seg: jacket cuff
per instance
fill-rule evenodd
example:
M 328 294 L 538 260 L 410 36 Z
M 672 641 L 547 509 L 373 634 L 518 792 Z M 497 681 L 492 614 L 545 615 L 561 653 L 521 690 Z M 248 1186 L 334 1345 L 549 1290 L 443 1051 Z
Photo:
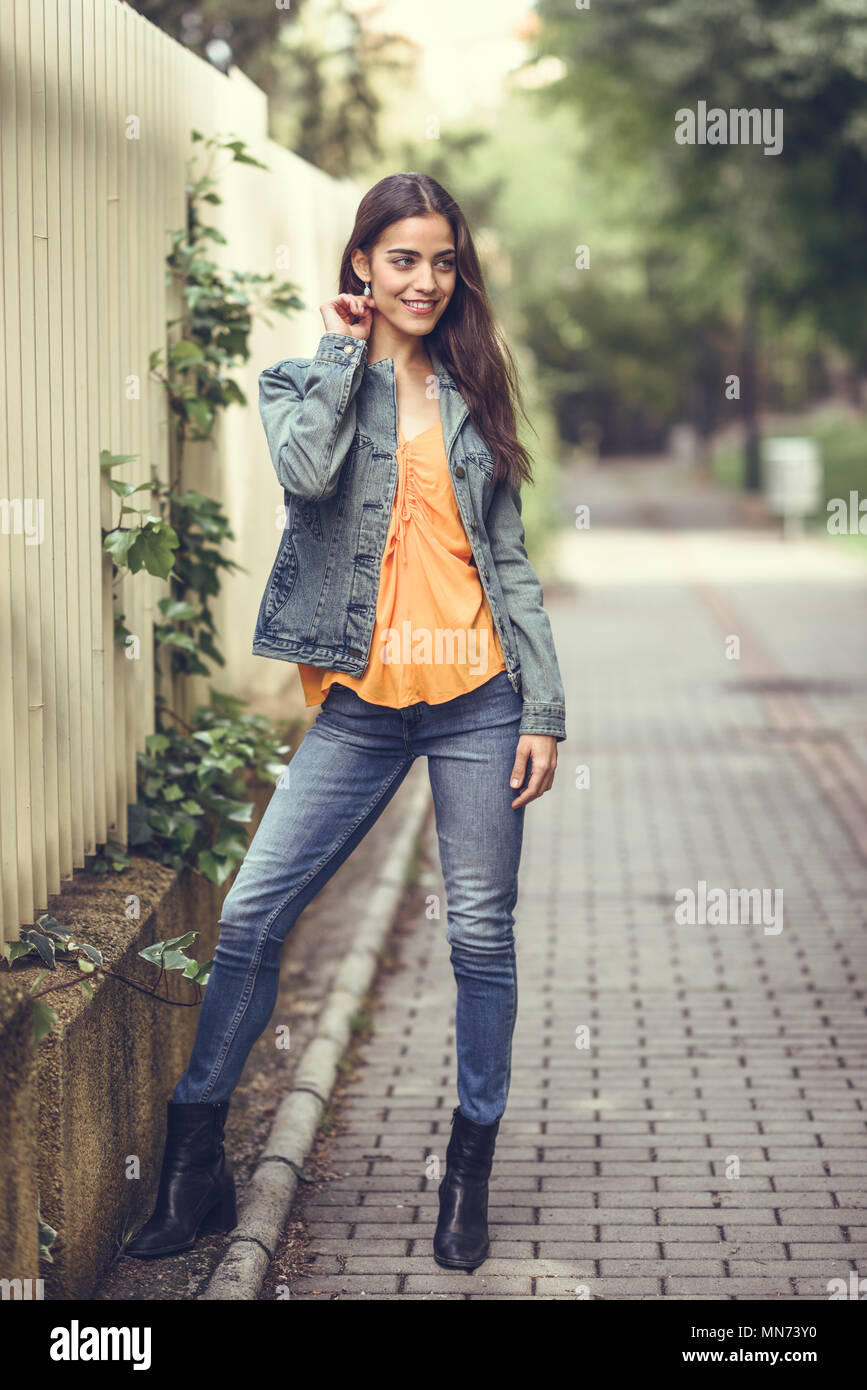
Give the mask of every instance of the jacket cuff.
M 365 359 L 368 345 L 368 339 L 359 339 L 347 334 L 336 332 L 326 332 L 322 336 L 312 361 L 316 363 L 328 362 L 343 367 L 356 365 L 360 361 Z
M 552 736 L 559 742 L 566 740 L 565 713 L 565 705 L 560 703 L 539 702 L 524 700 L 523 713 L 519 728 L 519 734 L 542 734 Z

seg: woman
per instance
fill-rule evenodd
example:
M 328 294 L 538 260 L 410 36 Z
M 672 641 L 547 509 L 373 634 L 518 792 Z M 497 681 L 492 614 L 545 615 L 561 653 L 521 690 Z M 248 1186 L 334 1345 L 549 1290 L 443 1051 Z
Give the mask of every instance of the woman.
M 256 623 L 253 652 L 298 663 L 307 705 L 323 704 L 276 789 L 221 911 L 221 933 L 189 1064 L 169 1100 L 167 1141 L 156 1210 L 126 1252 L 145 1257 L 191 1247 L 200 1231 L 231 1229 L 235 1223 L 234 1183 L 221 1145 L 229 1098 L 276 1002 L 281 947 L 295 919 L 371 828 L 419 755 L 427 756 L 448 909 L 448 939 L 457 987 L 457 1090 L 434 1240 L 434 1259 L 447 1268 L 474 1269 L 488 1256 L 487 1195 L 496 1135 L 508 1094 L 517 991 L 513 926 L 525 806 L 551 788 L 565 725 L 564 694 L 541 587 L 524 549 L 519 487 L 531 474 L 528 455 L 516 436 L 514 363 L 495 330 L 466 219 L 446 190 L 424 174 L 402 173 L 383 179 L 364 196 L 342 260 L 339 295 L 321 306 L 325 329 L 314 358 L 283 360 L 260 375 L 260 412 L 277 475 L 284 488 L 286 521 Z

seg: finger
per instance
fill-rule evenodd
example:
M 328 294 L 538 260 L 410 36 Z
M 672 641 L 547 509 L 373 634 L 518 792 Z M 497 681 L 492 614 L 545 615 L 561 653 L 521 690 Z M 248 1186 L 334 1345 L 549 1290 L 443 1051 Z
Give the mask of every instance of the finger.
M 529 752 L 517 750 L 514 765 L 510 777 L 510 785 L 513 787 L 520 787 L 524 781 Z
M 543 773 L 540 771 L 532 774 L 530 781 L 527 787 L 512 803 L 512 808 L 516 809 L 541 795 L 543 777 Z
M 537 768 L 531 763 L 532 775 L 529 785 L 511 805 L 516 807 L 540 796 L 550 789 L 553 784 L 554 776 L 556 769 L 556 762 L 550 766 L 547 762 Z

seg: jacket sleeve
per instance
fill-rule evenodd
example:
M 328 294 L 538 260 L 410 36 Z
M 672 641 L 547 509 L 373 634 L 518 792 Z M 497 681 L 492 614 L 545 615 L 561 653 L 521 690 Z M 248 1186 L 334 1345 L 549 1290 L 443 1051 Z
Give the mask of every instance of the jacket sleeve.
M 309 362 L 305 375 L 290 358 L 259 373 L 259 408 L 271 456 L 279 481 L 290 492 L 308 500 L 319 501 L 331 496 L 337 488 L 340 469 L 350 449 L 355 431 L 355 396 L 361 382 L 367 355 L 367 341 L 337 332 L 326 332 L 321 338 L 315 355 Z
M 496 486 L 486 518 L 486 527 L 490 548 L 516 640 L 521 671 L 521 686 L 524 704 L 519 733 L 552 735 L 558 742 L 566 739 L 564 690 L 548 615 L 544 607 L 542 586 L 525 550 L 521 492 L 510 483 L 502 482 Z

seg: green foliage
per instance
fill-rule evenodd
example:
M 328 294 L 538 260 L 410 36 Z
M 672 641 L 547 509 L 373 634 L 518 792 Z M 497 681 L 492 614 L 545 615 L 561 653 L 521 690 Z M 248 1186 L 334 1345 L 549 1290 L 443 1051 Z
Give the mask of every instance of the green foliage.
M 211 441 L 221 411 L 233 404 L 247 405 L 246 396 L 230 374 L 233 367 L 250 359 L 249 338 L 257 315 L 270 325 L 269 311 L 287 316 L 304 306 L 291 281 L 275 282 L 275 276 L 221 269 L 206 253 L 209 245 L 226 241 L 220 230 L 202 220 L 201 206 L 220 204 L 213 170 L 219 154 L 263 170 L 267 167 L 249 155 L 243 142 L 235 138 L 207 137 L 193 130 L 192 139 L 205 153 L 205 169 L 195 174 L 196 157 L 188 163 L 187 225 L 172 236 L 173 249 L 167 260 L 169 280 L 177 286 L 185 307 L 183 315 L 168 322 L 169 345 L 150 354 L 150 372 L 164 387 L 173 424 L 171 480 L 167 484 L 156 478 L 136 484 L 109 478 L 109 487 L 122 500 L 117 526 L 104 532 L 103 549 L 112 556 L 114 584 L 122 573 L 144 571 L 169 582 L 171 594 L 158 603 L 164 620 L 153 629 L 157 648 L 169 649 L 173 676 L 209 675 L 210 664 L 225 665 L 218 647 L 210 601 L 219 594 L 222 574 L 244 569 L 221 552 L 236 537 L 219 503 L 192 489 L 178 490 L 186 441 Z M 100 468 L 105 474 L 136 457 L 101 451 Z M 115 613 L 115 643 L 124 644 L 130 636 L 120 613 Z M 150 493 L 149 505 L 137 508 L 127 499 L 144 490 Z
M 57 1014 L 45 1000 L 44 995 L 76 986 L 89 1001 L 93 995 L 92 984 L 89 978 L 69 980 L 40 989 L 50 972 L 56 971 L 58 959 L 65 963 L 76 963 L 82 976 L 93 975 L 95 979 L 113 978 L 169 1004 L 175 1004 L 157 993 L 165 971 L 178 970 L 197 987 L 197 1002 L 201 1001 L 200 989 L 207 984 L 213 961 L 200 962 L 188 956 L 186 951 L 198 934 L 194 931 L 152 945 L 138 952 L 141 957 L 159 968 L 159 977 L 151 988 L 145 988 L 105 966 L 102 953 L 93 945 L 75 940 L 71 929 L 64 927 L 51 914 L 41 914 L 35 927 L 22 930 L 20 940 L 5 943 L 0 949 L 0 955 L 10 969 L 21 959 L 35 955 L 48 966 L 39 973 L 30 986 L 33 1002 L 34 1043 L 36 1047 L 51 1031 L 58 1020 Z
M 38 1258 L 50 1263 L 54 1262 L 51 1253 L 51 1247 L 54 1243 L 58 1234 L 56 1230 L 42 1220 L 39 1197 L 37 1194 L 38 1251 Z
M 197 936 L 197 932 L 191 931 L 180 936 L 156 943 L 138 952 L 142 958 L 159 967 L 161 972 L 168 970 L 180 970 L 186 978 L 203 987 L 207 984 L 213 962 L 201 963 L 186 955 L 186 949 Z
M 36 956 L 48 967 L 38 975 L 31 986 L 30 991 L 33 995 L 50 972 L 56 969 L 58 953 L 63 961 L 77 961 L 81 974 L 88 975 L 104 965 L 102 954 L 95 946 L 76 940 L 71 929 L 64 927 L 50 914 L 45 913 L 38 918 L 35 927 L 22 929 L 19 940 L 6 942 L 0 948 L 0 955 L 10 968 L 20 959 L 29 956 Z M 36 1047 L 51 1030 L 57 1021 L 57 1013 L 37 995 L 33 1004 L 34 1040 Z M 89 999 L 92 992 L 90 983 L 87 979 L 74 982 Z
M 774 330 L 774 349 L 760 361 L 764 397 L 775 403 L 786 390 L 777 361 L 814 353 L 831 336 L 859 361 L 866 362 L 867 283 L 861 265 L 867 220 L 867 11 L 844 0 L 671 0 L 652 6 L 641 0 L 612 0 L 578 15 L 558 0 L 540 0 L 535 59 L 560 62 L 561 76 L 533 95 L 549 121 L 567 113 L 571 123 L 573 240 L 591 245 L 591 269 L 572 271 L 561 258 L 561 278 L 535 271 L 516 280 L 542 369 L 557 380 L 557 409 L 563 435 L 577 442 L 586 423 L 602 424 L 608 447 L 660 446 L 672 421 L 688 417 L 703 435 L 738 409 L 755 429 L 755 345 Z M 784 151 L 773 157 L 756 145 L 680 145 L 675 139 L 675 113 L 703 101 L 710 107 L 784 110 Z M 741 405 L 726 405 L 721 383 L 729 371 L 742 377 Z M 537 163 L 551 164 L 550 150 Z
M 165 352 L 156 349 L 150 356 L 150 372 L 164 384 L 180 447 L 185 439 L 210 440 L 221 410 L 233 404 L 246 405 L 246 398 L 239 384 L 228 374 L 234 366 L 249 359 L 249 339 L 257 313 L 274 312 L 287 315 L 305 306 L 290 281 L 275 283 L 275 276 L 221 268 L 208 254 L 211 244 L 226 244 L 222 232 L 202 219 L 202 204 L 219 205 L 223 201 L 216 192 L 215 162 L 220 153 L 231 154 L 231 162 L 247 164 L 265 171 L 268 167 L 249 155 L 242 140 L 205 136 L 195 130 L 191 136 L 206 154 L 204 171 L 195 173 L 196 156 L 188 162 L 187 225 L 172 235 L 172 252 L 167 258 L 169 280 L 175 283 L 186 308 L 181 316 L 168 322 L 171 340 Z
M 110 871 L 121 872 L 129 866 L 131 862 L 124 846 L 111 838 L 96 855 L 85 856 L 85 865 L 88 870 L 97 874 L 104 874 Z
M 154 639 L 172 649 L 174 671 L 182 675 L 209 674 L 208 661 L 223 667 L 225 661 L 216 644 L 216 629 L 209 601 L 219 595 L 222 573 L 246 572 L 244 568 L 223 554 L 220 546 L 236 537 L 219 503 L 187 488 L 182 495 L 170 495 L 173 521 L 180 539 L 175 555 L 172 577 L 176 591 L 185 597 L 168 597 L 160 600 L 158 606 L 166 621 L 154 626 Z
M 122 573 L 145 571 L 169 582 L 170 592 L 157 603 L 163 620 L 154 626 L 155 654 L 169 652 L 172 677 L 209 676 L 212 666 L 226 664 L 217 644 L 212 602 L 220 592 L 222 575 L 243 569 L 222 552 L 235 535 L 219 502 L 193 489 L 178 490 L 186 440 L 211 440 L 219 413 L 232 404 L 247 404 L 240 387 L 228 374 L 232 366 L 249 358 L 249 337 L 256 316 L 272 311 L 287 315 L 304 306 L 289 281 L 268 287 L 275 277 L 221 270 L 206 254 L 207 244 L 223 241 L 221 232 L 202 221 L 201 206 L 219 204 L 213 165 L 219 154 L 263 170 L 239 139 L 206 137 L 194 130 L 192 137 L 206 155 L 205 169 L 196 176 L 189 161 L 187 226 L 175 235 L 167 266 L 186 306 L 184 315 L 167 325 L 177 333 L 166 352 L 163 372 L 157 370 L 163 355 L 159 350 L 150 355 L 153 374 L 163 383 L 174 422 L 172 482 L 126 483 L 109 477 L 109 485 L 122 504 L 117 526 L 104 534 L 104 550 L 112 556 L 114 583 Z M 268 777 L 286 749 L 264 718 L 244 715 L 242 702 L 211 690 L 211 707 L 198 707 L 189 725 L 157 697 L 157 731 L 146 740 L 146 752 L 138 754 L 139 796 L 129 811 L 129 846 L 179 870 L 187 864 L 216 884 L 223 883 L 246 853 L 246 836 L 238 827 L 249 821 L 252 813 L 240 772 L 253 769 Z M 120 871 L 130 863 L 123 847 L 111 842 L 89 865 L 96 872 Z M 103 452 L 100 467 L 105 474 L 134 457 Z M 116 611 L 114 641 L 124 644 L 130 635 Z M 127 499 L 148 489 L 149 505 L 138 509 Z
M 65 956 L 77 951 L 81 951 L 87 960 L 97 965 L 103 965 L 102 956 L 98 949 L 86 943 L 76 942 L 71 929 L 62 926 L 51 914 L 46 913 L 37 918 L 37 927 L 22 929 L 19 941 L 7 942 L 0 947 L 0 954 L 10 965 L 23 956 L 35 954 L 40 957 L 50 971 L 55 969 L 57 952 Z
M 198 0 L 194 6 L 187 0 L 130 0 L 134 8 L 204 60 L 208 60 L 207 46 L 214 37 L 228 42 L 234 64 L 267 95 L 272 137 L 302 158 L 337 177 L 354 177 L 363 161 L 378 148 L 377 126 L 380 106 L 375 79 L 380 72 L 387 81 L 393 64 L 389 55 L 396 42 L 390 35 L 379 36 L 340 0 L 285 0 L 281 3 L 245 3 L 241 0 Z
M 211 706 L 197 706 L 191 725 L 152 734 L 146 740 L 146 752 L 139 754 L 139 801 L 129 808 L 129 846 L 178 870 L 187 864 L 216 884 L 223 883 L 246 853 L 246 835 L 237 828 L 250 821 L 254 803 L 244 800 L 243 772 L 252 772 L 272 782 L 285 768 L 280 759 L 288 750 L 265 717 L 243 713 L 243 702 L 210 688 Z
M 124 569 L 136 574 L 143 569 L 165 580 L 172 571 L 173 553 L 180 543 L 177 534 L 162 516 L 149 507 L 139 508 L 128 505 L 125 499 L 136 492 L 148 489 L 152 496 L 161 496 L 158 482 L 135 485 L 108 477 L 108 483 L 112 491 L 123 499 L 117 526 L 103 532 L 103 550 L 113 558 L 115 575 Z M 100 470 L 105 474 L 110 474 L 111 470 L 134 459 L 135 455 L 114 455 L 104 448 L 100 454 Z M 132 525 L 123 525 L 123 516 L 137 515 L 141 521 Z

